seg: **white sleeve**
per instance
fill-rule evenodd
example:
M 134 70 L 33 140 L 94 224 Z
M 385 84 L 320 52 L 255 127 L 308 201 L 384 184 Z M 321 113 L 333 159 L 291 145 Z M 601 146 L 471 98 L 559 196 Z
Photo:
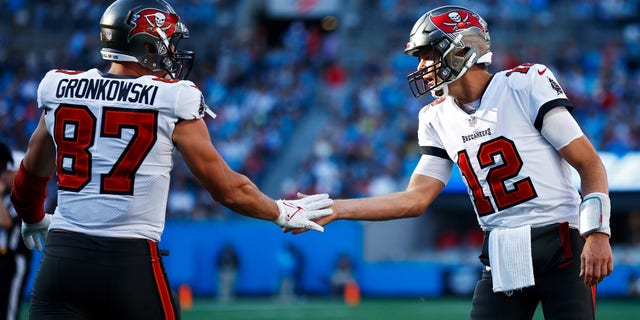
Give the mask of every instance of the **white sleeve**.
M 178 88 L 176 103 L 177 101 L 175 113 L 178 118 L 187 120 L 203 118 L 206 107 L 202 92 L 194 85 L 190 81 L 183 80 Z
M 453 161 L 439 157 L 430 155 L 422 155 L 413 173 L 427 176 L 435 178 L 441 181 L 446 185 L 450 177 L 452 171 L 453 165 Z
M 526 75 L 530 84 L 530 90 L 528 90 L 529 98 L 529 110 L 532 121 L 540 113 L 545 113 L 555 107 L 560 106 L 565 106 L 572 108 L 573 106 L 569 100 L 561 86 L 551 70 L 547 68 L 547 66 L 540 64 L 534 64 Z
M 544 117 L 541 132 L 542 136 L 553 145 L 556 150 L 559 150 L 570 143 L 572 141 L 584 135 L 579 125 L 566 108 L 562 107 L 556 107 L 549 111 Z
M 50 110 L 52 107 L 49 105 L 56 105 L 50 103 L 50 99 L 49 95 L 56 92 L 55 88 L 51 84 L 51 79 L 55 74 L 55 70 L 49 70 L 46 74 L 41 80 L 38 86 L 37 91 L 36 99 L 37 103 L 37 108 L 43 110 Z

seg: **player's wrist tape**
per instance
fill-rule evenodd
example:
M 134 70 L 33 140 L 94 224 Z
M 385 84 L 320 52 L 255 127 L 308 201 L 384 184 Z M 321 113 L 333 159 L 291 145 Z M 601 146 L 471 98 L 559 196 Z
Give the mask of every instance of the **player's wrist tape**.
M 595 192 L 584 196 L 579 210 L 580 218 L 579 230 L 581 235 L 585 237 L 595 232 L 600 232 L 611 236 L 610 225 L 610 200 L 609 196 L 603 193 Z
M 51 177 L 41 177 L 34 175 L 24 168 L 23 164 L 21 161 L 19 169 L 14 179 L 14 183 L 11 194 L 11 200 L 17 213 L 25 223 L 36 223 L 42 220 L 44 216 L 44 204 L 46 197 L 46 186 Z

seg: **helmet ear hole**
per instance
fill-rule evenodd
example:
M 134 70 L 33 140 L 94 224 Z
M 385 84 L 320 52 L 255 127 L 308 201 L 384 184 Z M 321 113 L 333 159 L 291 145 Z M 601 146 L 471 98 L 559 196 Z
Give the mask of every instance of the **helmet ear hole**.
M 144 45 L 147 52 L 147 53 L 152 54 L 158 53 L 156 47 L 149 43 L 145 43 Z
M 457 57 L 464 57 L 470 50 L 470 48 L 468 47 L 466 47 L 462 49 L 457 51 L 455 54 Z

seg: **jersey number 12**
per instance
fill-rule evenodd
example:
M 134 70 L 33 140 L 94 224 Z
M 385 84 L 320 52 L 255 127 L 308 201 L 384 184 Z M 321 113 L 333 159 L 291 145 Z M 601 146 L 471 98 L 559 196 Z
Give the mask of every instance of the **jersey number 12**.
M 498 137 L 498 138 L 485 142 L 478 148 L 477 159 L 481 169 L 491 167 L 488 171 L 486 178 L 490 192 L 499 211 L 509 208 L 537 197 L 536 191 L 529 177 L 524 178 L 512 183 L 510 188 L 507 187 L 506 181 L 517 176 L 522 167 L 523 163 L 514 143 L 510 140 L 504 137 Z M 465 149 L 458 153 L 458 166 L 468 185 L 472 193 L 474 205 L 479 216 L 485 216 L 496 212 L 489 197 L 483 193 L 482 187 L 469 159 L 469 155 Z M 503 163 L 496 165 L 495 157 L 500 157 Z

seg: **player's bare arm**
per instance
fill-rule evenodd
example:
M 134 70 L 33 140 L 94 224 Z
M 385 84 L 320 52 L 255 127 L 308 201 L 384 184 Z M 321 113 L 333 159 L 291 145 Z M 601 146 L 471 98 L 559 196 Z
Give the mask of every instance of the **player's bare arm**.
M 275 220 L 280 215 L 276 203 L 261 192 L 247 177 L 232 170 L 223 159 L 212 144 L 205 123 L 202 119 L 182 121 L 176 125 L 173 136 L 174 142 L 180 151 L 187 165 L 196 177 L 212 196 L 216 200 L 238 213 L 265 220 Z
M 587 195 L 591 193 L 599 193 L 608 194 L 607 180 L 606 171 L 595 149 L 586 137 L 582 136 L 569 144 L 560 150 L 561 156 L 571 165 L 572 165 L 580 175 L 582 195 Z M 599 232 L 594 232 L 586 237 L 586 242 L 581 257 L 581 271 L 580 275 L 584 277 L 585 283 L 589 285 L 596 285 L 613 272 L 613 259 L 611 247 L 609 241 L 609 235 Z
M 237 213 L 260 219 L 269 220 L 284 228 L 296 228 L 311 229 L 323 232 L 323 228 L 311 220 L 332 214 L 332 210 L 328 208 L 334 202 L 325 194 L 318 194 L 297 200 L 279 200 L 275 201 L 260 191 L 256 185 L 245 176 L 232 170 L 212 145 L 204 119 L 182 121 L 176 125 L 173 135 L 174 142 L 192 172 L 214 199 L 220 202 Z
M 588 194 L 594 192 L 608 193 L 608 188 L 606 172 L 604 167 L 596 151 L 585 135 L 574 140 L 569 144 L 560 150 L 561 156 L 572 166 L 576 169 L 580 176 L 581 184 L 581 190 L 582 194 Z
M 32 174 L 41 177 L 49 177 L 54 174 L 57 164 L 49 159 L 55 159 L 55 146 L 51 137 L 47 131 L 43 113 L 40 119 L 37 127 L 29 141 L 28 151 L 23 161 L 24 168 Z
M 407 187 L 404 191 L 392 193 L 374 197 L 355 199 L 348 199 L 334 200 L 333 210 L 332 214 L 314 221 L 323 227 L 335 220 L 349 220 L 380 221 L 396 219 L 417 217 L 423 214 L 428 207 L 445 187 L 445 184 L 440 180 L 427 176 L 419 174 L 413 174 Z M 292 232 L 297 234 L 307 231 L 303 229 L 297 229 Z
M 428 176 L 417 174 L 413 174 L 407 187 L 404 191 L 373 197 L 359 199 L 339 200 L 334 201 L 333 208 L 337 219 L 378 221 L 405 218 L 417 217 L 423 214 L 427 208 L 444 188 L 444 183 L 437 179 Z
M 44 204 L 46 197 L 46 191 L 47 183 L 55 171 L 56 167 L 56 162 L 50 160 L 55 158 L 55 146 L 51 137 L 47 131 L 43 112 L 36 129 L 30 138 L 27 152 L 14 179 L 14 185 L 12 189 L 11 197 L 14 207 L 23 221 L 21 230 L 22 236 L 26 246 L 30 249 L 36 247 L 41 251 L 43 247 L 42 241 L 46 240 L 50 221 L 50 215 L 44 213 Z

